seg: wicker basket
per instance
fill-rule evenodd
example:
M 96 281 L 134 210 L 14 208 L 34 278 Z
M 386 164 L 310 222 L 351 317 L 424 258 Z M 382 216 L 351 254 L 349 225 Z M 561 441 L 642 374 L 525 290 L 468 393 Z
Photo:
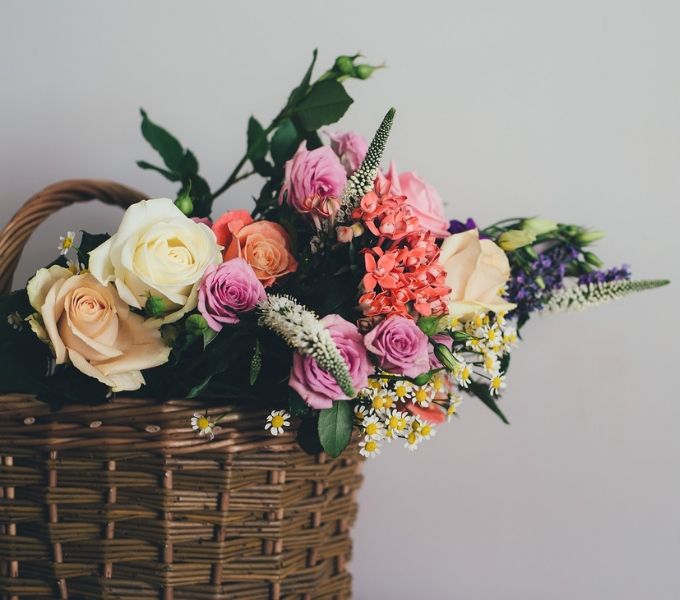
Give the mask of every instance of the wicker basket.
M 312 599 L 351 598 L 351 578 L 346 568 L 351 552 L 350 528 L 357 512 L 356 493 L 361 483 L 361 460 L 353 450 L 334 460 L 303 453 L 289 433 L 276 439 L 263 430 L 265 412 L 226 404 L 214 407 L 215 413 L 227 413 L 213 442 L 197 437 L 188 425 L 191 415 L 203 407 L 197 400 L 157 401 L 119 397 L 101 406 L 70 405 L 55 412 L 30 395 L 0 395 L 0 595 L 6 600 L 37 598 L 167 600 L 294 598 Z M 0 234 L 0 290 L 7 292 L 22 249 L 32 231 L 51 213 L 66 205 L 95 198 L 125 207 L 144 196 L 124 186 L 104 181 L 68 181 L 50 186 L 27 202 Z

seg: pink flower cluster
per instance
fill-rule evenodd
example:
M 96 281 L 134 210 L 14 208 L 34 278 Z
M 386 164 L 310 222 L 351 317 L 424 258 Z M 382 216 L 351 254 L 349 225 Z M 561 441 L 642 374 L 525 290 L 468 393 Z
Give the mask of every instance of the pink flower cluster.
M 439 249 L 434 234 L 425 228 L 406 202 L 406 197 L 392 194 L 386 185 L 376 182 L 376 188 L 364 196 L 352 215 L 354 219 L 362 221 L 370 232 L 378 237 L 378 243 L 372 248 L 366 250 L 364 257 L 366 272 L 362 280 L 363 293 L 359 302 L 365 316 L 370 317 L 398 315 L 415 317 L 414 313 L 426 316 L 444 314 L 446 310 L 446 297 L 450 291 L 445 282 L 446 272 L 438 261 Z

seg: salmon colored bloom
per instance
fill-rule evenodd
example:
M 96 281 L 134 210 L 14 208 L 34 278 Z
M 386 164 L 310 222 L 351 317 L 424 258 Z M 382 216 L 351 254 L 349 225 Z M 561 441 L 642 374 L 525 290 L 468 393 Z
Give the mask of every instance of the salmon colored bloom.
M 233 239 L 234 234 L 246 225 L 252 223 L 253 219 L 248 211 L 244 210 L 233 210 L 225 213 L 212 224 L 212 229 L 217 239 L 217 243 L 222 246 L 226 250 L 230 245 Z
M 291 247 L 289 236 L 283 227 L 274 222 L 264 221 L 256 221 L 236 229 L 231 230 L 232 239 L 224 254 L 224 259 L 228 260 L 240 256 L 251 266 L 257 277 L 265 287 L 271 286 L 279 278 L 296 270 L 298 263 L 290 251 Z

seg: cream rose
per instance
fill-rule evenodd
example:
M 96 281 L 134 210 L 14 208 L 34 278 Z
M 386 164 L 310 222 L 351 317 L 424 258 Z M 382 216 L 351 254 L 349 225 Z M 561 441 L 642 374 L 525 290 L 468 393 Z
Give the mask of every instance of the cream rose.
M 170 199 L 161 198 L 142 201 L 127 209 L 116 234 L 90 253 L 89 270 L 101 284 L 114 283 L 121 298 L 129 305 L 138 309 L 144 306 L 149 295 L 160 297 L 165 304 L 166 311 L 160 321 L 164 323 L 176 321 L 197 305 L 197 287 L 207 267 L 222 262 L 221 250 L 211 229 L 204 224 L 195 222 L 184 215 Z
M 516 306 L 504 300 L 500 295 L 500 291 L 508 280 L 510 273 L 509 261 L 504 251 L 491 240 L 484 239 L 480 240 L 478 230 L 473 229 L 460 233 L 454 234 L 444 239 L 441 248 L 439 261 L 447 272 L 445 284 L 451 288 L 448 307 L 450 315 L 464 319 L 481 310 L 488 310 L 496 312 L 512 310 Z
M 69 270 L 59 266 L 53 266 L 48 269 L 40 269 L 28 284 L 27 291 L 30 303 L 39 314 L 41 320 L 33 319 L 31 325 L 34 331 L 42 338 L 51 344 L 57 364 L 72 363 L 75 368 L 109 386 L 115 391 L 127 391 L 139 389 L 145 382 L 141 370 L 155 367 L 167 362 L 170 350 L 162 341 L 159 330 L 146 325 L 142 316 L 132 313 L 126 303 L 121 300 L 113 287 L 102 285 L 89 273 L 75 275 Z

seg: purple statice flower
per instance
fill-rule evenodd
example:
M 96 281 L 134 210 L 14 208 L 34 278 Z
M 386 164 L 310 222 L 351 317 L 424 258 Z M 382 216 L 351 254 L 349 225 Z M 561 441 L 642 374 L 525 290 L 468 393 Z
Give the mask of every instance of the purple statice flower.
M 619 267 L 615 267 L 604 271 L 600 270 L 581 275 L 578 280 L 579 285 L 594 283 L 604 283 L 623 280 L 629 280 L 632 275 L 629 265 L 624 264 Z
M 471 218 L 466 218 L 468 219 L 464 222 L 455 219 L 450 221 L 448 231 L 452 234 L 460 233 L 477 228 L 476 222 Z
M 565 275 L 568 265 L 579 257 L 580 252 L 578 248 L 568 245 L 560 244 L 547 249 L 539 254 L 537 258 L 528 265 L 515 262 L 510 254 L 511 262 L 511 276 L 507 284 L 506 299 L 517 305 L 516 313 L 520 323 L 525 322 L 531 313 L 542 308 L 545 300 L 551 293 L 562 288 Z

